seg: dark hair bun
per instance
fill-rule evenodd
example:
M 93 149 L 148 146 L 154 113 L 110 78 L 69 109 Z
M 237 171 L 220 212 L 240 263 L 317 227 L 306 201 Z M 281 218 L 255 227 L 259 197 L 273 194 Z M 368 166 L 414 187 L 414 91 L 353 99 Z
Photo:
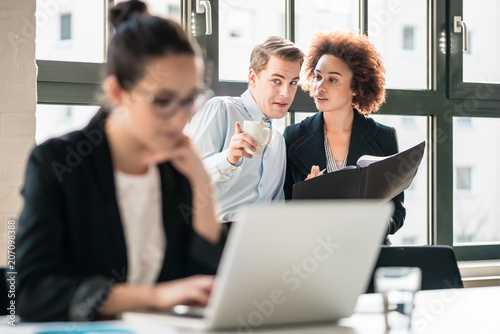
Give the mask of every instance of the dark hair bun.
M 116 30 L 119 26 L 123 23 L 132 19 L 137 18 L 143 16 L 150 16 L 147 6 L 144 2 L 137 0 L 131 0 L 122 2 L 110 9 L 109 20 Z

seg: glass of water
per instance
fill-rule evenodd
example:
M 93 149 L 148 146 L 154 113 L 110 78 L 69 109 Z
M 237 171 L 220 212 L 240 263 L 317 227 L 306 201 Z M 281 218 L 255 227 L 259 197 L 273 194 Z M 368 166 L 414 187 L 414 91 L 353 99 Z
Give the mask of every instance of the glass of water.
M 413 267 L 379 267 L 375 273 L 375 291 L 382 294 L 384 305 L 384 312 L 387 330 L 395 330 L 408 331 L 411 327 L 412 312 L 414 307 L 414 295 L 421 287 L 421 272 L 419 268 Z

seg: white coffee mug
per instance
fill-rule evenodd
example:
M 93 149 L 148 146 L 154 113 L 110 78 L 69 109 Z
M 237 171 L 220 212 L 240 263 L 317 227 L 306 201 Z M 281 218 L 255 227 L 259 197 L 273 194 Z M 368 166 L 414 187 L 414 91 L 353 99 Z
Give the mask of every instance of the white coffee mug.
M 269 126 L 269 123 L 264 123 L 252 121 L 244 121 L 243 132 L 252 136 L 256 140 L 258 144 L 254 153 L 246 149 L 244 150 L 248 153 L 254 155 L 254 154 L 258 155 L 262 154 L 265 147 L 270 143 L 272 136 L 272 131 Z

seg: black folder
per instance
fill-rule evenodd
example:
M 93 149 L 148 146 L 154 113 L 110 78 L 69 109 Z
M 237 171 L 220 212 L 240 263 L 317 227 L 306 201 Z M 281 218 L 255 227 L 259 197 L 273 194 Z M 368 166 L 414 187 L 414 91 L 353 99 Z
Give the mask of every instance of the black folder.
M 425 140 L 419 144 L 409 149 L 391 156 L 383 157 L 363 156 L 359 158 L 356 166 L 350 166 L 335 172 L 324 174 L 309 180 L 300 182 L 294 185 L 292 197 L 293 200 L 302 199 L 382 199 L 389 200 L 408 188 L 417 172 L 419 166 L 423 157 L 425 146 Z

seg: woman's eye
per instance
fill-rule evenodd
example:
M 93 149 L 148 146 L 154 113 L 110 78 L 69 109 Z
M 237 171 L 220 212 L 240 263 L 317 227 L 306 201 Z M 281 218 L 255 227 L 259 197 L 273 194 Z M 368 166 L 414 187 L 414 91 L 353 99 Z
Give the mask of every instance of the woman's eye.
M 187 105 L 193 105 L 195 103 L 196 97 L 197 96 L 193 96 L 189 97 L 182 101 L 182 105 L 186 106 Z
M 331 77 L 330 82 L 334 83 L 338 81 L 337 80 L 333 78 L 332 79 Z
M 170 98 L 154 98 L 153 103 L 158 106 L 163 107 L 167 106 L 171 104 L 173 100 Z

